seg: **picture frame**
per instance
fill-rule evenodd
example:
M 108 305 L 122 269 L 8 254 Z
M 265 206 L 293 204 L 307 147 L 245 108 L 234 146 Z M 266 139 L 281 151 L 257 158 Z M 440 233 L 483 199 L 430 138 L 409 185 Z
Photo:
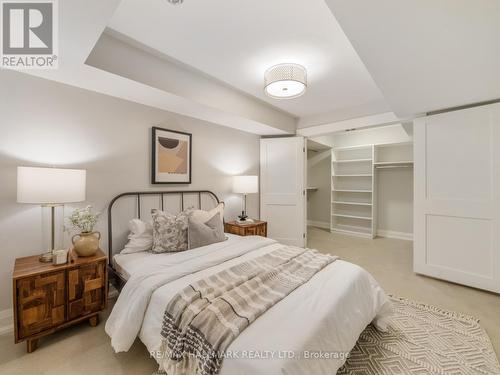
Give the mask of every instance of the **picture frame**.
M 158 127 L 152 127 L 151 135 L 152 139 L 151 148 L 152 152 L 151 157 L 151 184 L 191 184 L 192 156 L 192 134 Z

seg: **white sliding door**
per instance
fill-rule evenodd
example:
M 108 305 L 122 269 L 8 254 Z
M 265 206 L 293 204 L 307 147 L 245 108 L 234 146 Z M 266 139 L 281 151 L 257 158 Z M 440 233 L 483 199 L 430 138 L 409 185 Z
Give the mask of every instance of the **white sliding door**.
M 421 118 L 415 121 L 414 136 L 415 171 L 414 272 L 500 293 L 500 103 Z
M 306 221 L 305 200 L 305 141 L 303 137 L 287 137 L 285 138 L 269 138 L 261 139 L 260 149 L 261 199 L 261 218 L 268 222 L 268 236 L 283 243 L 301 247 L 305 246 Z

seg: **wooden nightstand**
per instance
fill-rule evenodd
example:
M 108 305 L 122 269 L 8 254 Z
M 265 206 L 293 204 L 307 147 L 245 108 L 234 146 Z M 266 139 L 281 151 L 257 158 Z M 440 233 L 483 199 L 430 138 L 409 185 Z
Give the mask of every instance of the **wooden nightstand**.
M 235 221 L 225 222 L 225 232 L 242 236 L 257 235 L 267 237 L 267 222 L 264 221 L 254 220 L 254 222 L 249 224 L 241 224 Z
M 27 351 L 30 353 L 37 349 L 39 338 L 87 319 L 91 326 L 96 326 L 99 321 L 98 313 L 105 309 L 107 300 L 107 256 L 99 249 L 95 256 L 75 258 L 74 262 L 56 266 L 38 261 L 38 256 L 33 256 L 16 259 L 13 274 L 13 299 L 15 342 L 27 341 Z

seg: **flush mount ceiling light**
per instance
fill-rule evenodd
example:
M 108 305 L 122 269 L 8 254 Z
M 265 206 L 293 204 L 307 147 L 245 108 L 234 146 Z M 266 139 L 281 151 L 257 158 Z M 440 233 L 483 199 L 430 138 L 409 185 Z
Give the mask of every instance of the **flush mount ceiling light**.
M 265 85 L 264 92 L 270 97 L 278 99 L 290 99 L 298 97 L 305 93 L 307 85 L 307 75 L 306 70 L 303 66 L 296 64 L 278 64 L 268 69 L 265 73 Z

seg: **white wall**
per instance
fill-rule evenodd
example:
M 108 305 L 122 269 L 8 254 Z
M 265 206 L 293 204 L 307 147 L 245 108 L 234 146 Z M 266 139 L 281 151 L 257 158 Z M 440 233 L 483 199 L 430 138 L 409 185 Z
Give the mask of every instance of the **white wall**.
M 330 227 L 330 202 L 331 186 L 330 182 L 331 176 L 331 170 L 330 166 L 331 160 L 331 150 L 326 150 L 315 152 L 308 150 L 307 173 L 308 186 L 318 187 L 318 189 L 313 191 L 309 190 L 307 193 L 307 219 L 310 224 Z
M 413 231 L 413 168 L 393 168 L 389 169 L 377 169 L 377 230 L 383 234 L 394 235 L 394 232 L 403 237 L 410 238 Z
M 238 116 L 264 124 L 283 131 L 283 133 L 274 131 L 266 134 L 295 134 L 296 128 L 296 121 L 293 116 L 279 109 L 272 107 L 266 103 L 239 91 L 189 67 L 185 66 L 178 62 L 172 62 L 165 56 L 153 50 L 144 50 L 145 47 L 113 31 L 109 30 L 100 37 L 88 58 L 86 64 L 130 79 L 194 101 L 210 108 L 219 109 L 226 113 Z M 138 65 L 142 69 L 137 69 Z
M 113 196 L 124 191 L 170 189 L 212 189 L 228 206 L 226 218 L 234 218 L 241 209 L 242 199 L 230 193 L 232 184 L 231 176 L 239 174 L 259 174 L 259 140 L 257 136 L 115 98 L 14 72 L 2 70 L 0 76 L 0 240 L 2 246 L 2 260 L 0 264 L 0 310 L 9 308 L 12 298 L 11 273 L 15 257 L 38 254 L 48 247 L 46 213 L 38 206 L 16 204 L 16 167 L 20 165 L 35 166 L 53 165 L 87 169 L 87 204 L 91 204 L 98 210 L 103 210 Z M 193 133 L 192 185 L 171 186 L 150 185 L 150 129 L 153 125 Z M 258 195 L 250 195 L 248 199 L 249 216 L 258 217 Z M 97 229 L 106 234 L 105 216 L 100 222 Z M 106 248 L 106 237 L 101 242 L 101 247 Z M 66 246 L 69 235 L 64 235 Z M 63 236 L 59 230 L 58 237 Z

